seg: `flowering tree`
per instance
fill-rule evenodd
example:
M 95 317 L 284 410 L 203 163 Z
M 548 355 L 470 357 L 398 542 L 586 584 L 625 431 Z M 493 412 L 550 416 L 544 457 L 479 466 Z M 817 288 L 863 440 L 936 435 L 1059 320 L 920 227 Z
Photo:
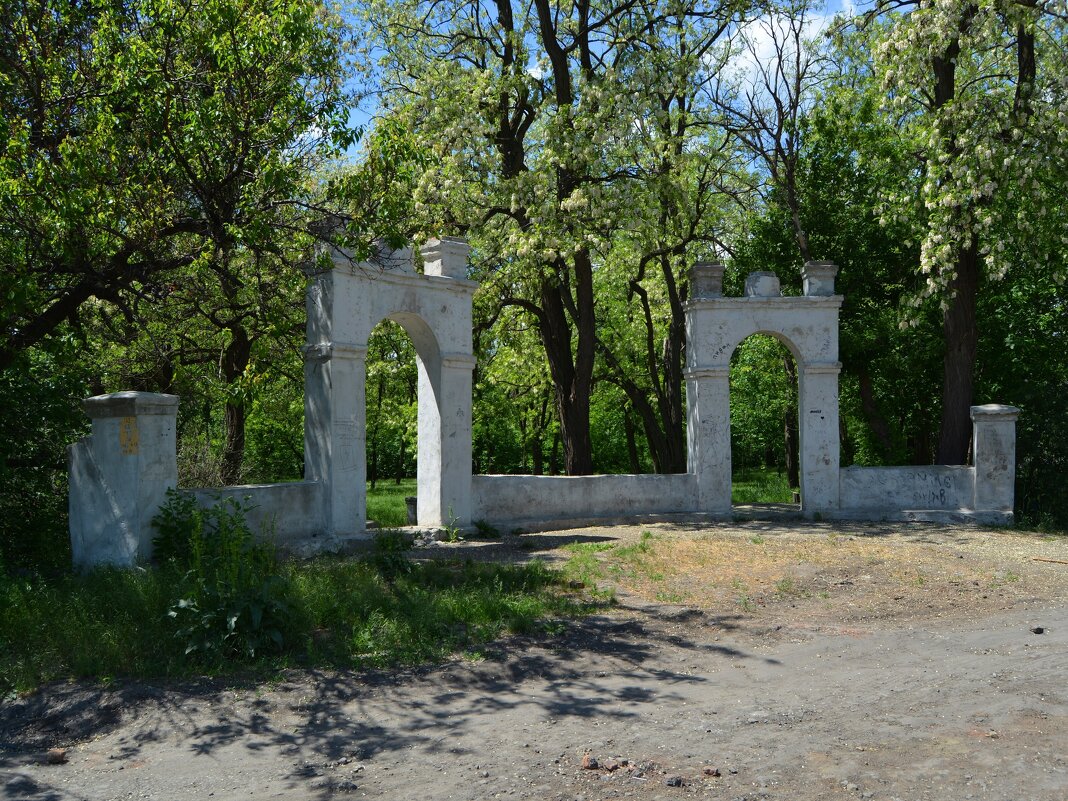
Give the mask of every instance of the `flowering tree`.
M 887 95 L 887 110 L 898 118 L 915 151 L 922 180 L 918 197 L 909 192 L 888 193 L 881 211 L 885 220 L 913 222 L 913 234 L 920 245 L 920 269 L 926 281 L 912 303 L 917 308 L 929 299 L 941 305 L 945 343 L 942 421 L 936 462 L 961 463 L 967 458 L 977 341 L 976 304 L 983 280 L 1004 276 L 1013 254 L 1030 252 L 1020 244 L 1030 241 L 1042 222 L 1055 185 L 1051 166 L 1064 161 L 1068 140 L 1065 136 L 1068 15 L 1062 3 L 1035 0 L 917 0 L 905 2 L 879 0 L 866 18 L 869 23 L 882 16 L 883 27 L 875 52 L 875 65 Z M 1046 258 L 1033 249 L 1032 258 Z
M 481 257 L 483 282 L 503 305 L 520 309 L 536 322 L 552 381 L 568 473 L 581 474 L 593 470 L 589 409 L 597 351 L 608 352 L 598 337 L 596 276 L 620 241 L 616 234 L 653 224 L 671 209 L 656 205 L 669 194 L 662 174 L 678 175 L 696 138 L 688 103 L 693 70 L 702 69 L 715 41 L 736 17 L 736 4 L 645 1 L 553 3 L 543 0 L 527 4 L 457 0 L 441 3 L 368 0 L 366 11 L 382 50 L 381 81 L 385 113 L 402 118 L 437 154 L 437 165 L 426 173 L 414 196 L 429 233 L 440 233 L 442 225 L 469 236 Z M 664 243 L 644 239 L 637 260 L 650 244 L 677 267 L 694 235 Z M 663 191 L 645 191 L 646 178 L 658 182 Z M 658 166 L 651 177 L 646 167 L 653 160 Z

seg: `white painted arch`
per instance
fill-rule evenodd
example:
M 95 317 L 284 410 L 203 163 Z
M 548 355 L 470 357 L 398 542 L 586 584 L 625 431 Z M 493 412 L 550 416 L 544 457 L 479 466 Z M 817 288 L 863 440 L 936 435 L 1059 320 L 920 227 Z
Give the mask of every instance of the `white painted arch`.
M 328 529 L 337 536 L 361 534 L 366 517 L 366 357 L 368 340 L 376 324 L 387 319 L 399 323 L 411 338 L 417 352 L 419 409 L 418 422 L 418 520 L 420 525 L 468 524 L 471 515 L 471 375 L 473 367 L 471 304 L 477 284 L 465 279 L 469 247 L 460 240 L 431 240 L 422 250 L 424 273 L 415 272 L 411 250 L 384 251 L 371 263 L 354 264 L 345 252 L 332 253 L 331 267 L 317 275 L 307 294 L 307 343 L 305 350 L 305 478 L 322 484 Z
M 839 437 L 838 380 L 841 367 L 838 357 L 838 317 L 843 298 L 834 294 L 835 265 L 828 262 L 807 262 L 803 271 L 805 296 L 782 297 L 777 277 L 772 273 L 752 273 L 747 279 L 745 297 L 723 297 L 722 288 L 723 264 L 698 262 L 693 271 L 693 296 L 686 309 L 687 345 L 688 472 L 698 476 L 698 511 L 721 514 L 731 511 L 730 358 L 739 344 L 753 334 L 767 334 L 784 343 L 797 362 L 799 393 L 800 473 L 803 513 L 831 513 L 838 509 Z

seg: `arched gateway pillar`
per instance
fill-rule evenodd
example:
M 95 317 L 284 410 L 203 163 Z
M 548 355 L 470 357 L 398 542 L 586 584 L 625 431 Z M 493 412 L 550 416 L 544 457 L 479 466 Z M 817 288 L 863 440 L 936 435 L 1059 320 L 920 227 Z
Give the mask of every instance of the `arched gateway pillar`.
M 838 376 L 841 368 L 839 363 L 802 365 L 799 370 L 799 426 L 800 486 L 803 510 L 807 512 L 832 512 L 838 509 L 840 453 Z
M 465 278 L 469 247 L 460 239 L 431 240 L 421 251 L 424 273 L 415 272 L 411 250 L 381 251 L 372 263 L 354 264 L 343 251 L 334 252 L 330 267 L 318 274 L 307 292 L 307 344 L 305 348 L 305 479 L 322 483 L 328 533 L 339 536 L 360 534 L 365 529 L 366 509 L 366 355 L 368 336 L 381 320 L 390 319 L 401 325 L 412 339 L 418 360 L 418 470 L 417 515 L 420 526 L 468 525 L 471 512 L 471 399 L 473 366 L 472 300 L 477 284 Z
M 774 273 L 752 273 L 746 280 L 746 297 L 724 297 L 722 292 L 723 264 L 695 263 L 691 279 L 691 299 L 686 308 L 687 344 L 688 472 L 696 475 L 699 511 L 720 515 L 730 511 L 731 503 L 731 455 L 729 377 L 731 355 L 741 341 L 753 334 L 770 334 L 786 344 L 799 367 L 799 414 L 802 511 L 809 515 L 835 512 L 839 504 L 838 315 L 843 298 L 834 294 L 835 264 L 828 262 L 807 262 L 803 271 L 804 296 L 783 298 Z

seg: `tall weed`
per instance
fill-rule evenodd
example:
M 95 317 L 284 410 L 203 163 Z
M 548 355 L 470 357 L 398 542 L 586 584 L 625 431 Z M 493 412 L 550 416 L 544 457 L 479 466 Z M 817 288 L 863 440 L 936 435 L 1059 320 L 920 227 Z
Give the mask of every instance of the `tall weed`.
M 246 521 L 247 507 L 232 498 L 223 498 L 205 509 L 191 496 L 173 491 L 153 522 L 158 532 L 154 542 L 156 557 L 162 569 L 175 575 L 178 593 L 167 613 L 176 626 L 175 635 L 184 645 L 186 655 L 208 663 L 240 657 L 254 658 L 262 653 L 281 650 L 291 614 L 288 582 L 283 576 L 272 544 L 257 542 Z

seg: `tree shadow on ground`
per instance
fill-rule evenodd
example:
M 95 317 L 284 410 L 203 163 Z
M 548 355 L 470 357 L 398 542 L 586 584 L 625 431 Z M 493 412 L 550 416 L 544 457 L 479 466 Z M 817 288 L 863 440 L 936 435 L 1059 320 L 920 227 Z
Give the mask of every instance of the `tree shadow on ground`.
M 681 686 L 708 683 L 709 677 L 669 668 L 659 656 L 668 647 L 730 662 L 763 658 L 702 635 L 732 631 L 744 623 L 741 617 L 714 617 L 695 610 L 638 605 L 621 610 L 624 616 L 594 616 L 568 621 L 565 631 L 553 637 L 515 636 L 484 645 L 477 660 L 458 659 L 433 667 L 355 673 L 340 671 L 289 671 L 274 685 L 209 681 L 164 685 L 133 684 L 107 687 L 73 684 L 50 685 L 32 696 L 6 704 L 0 710 L 0 731 L 9 751 L 0 768 L 29 762 L 33 751 L 97 738 L 137 719 L 111 747 L 110 760 L 137 759 L 150 742 L 179 740 L 190 757 L 240 758 L 239 753 L 273 751 L 290 764 L 282 786 L 331 798 L 337 791 L 338 764 L 418 749 L 425 754 L 460 755 L 489 719 L 512 711 L 525 711 L 526 718 L 549 724 L 568 718 L 604 722 L 638 722 L 637 704 L 673 705 L 681 699 Z M 0 799 L 73 799 L 66 788 L 48 788 L 39 776 L 13 775 L 0 789 Z

